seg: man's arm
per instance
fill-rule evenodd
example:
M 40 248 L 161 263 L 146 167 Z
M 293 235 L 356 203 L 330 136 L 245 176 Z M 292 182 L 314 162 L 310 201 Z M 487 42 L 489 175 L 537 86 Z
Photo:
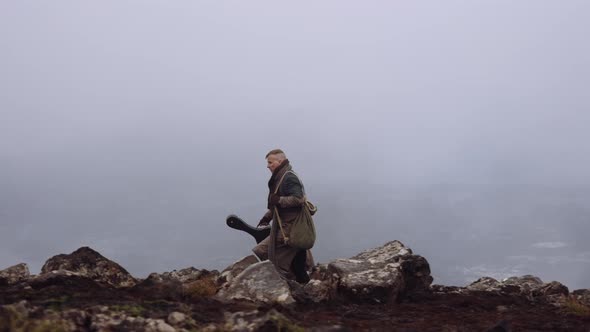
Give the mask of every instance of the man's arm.
M 282 185 L 285 195 L 280 197 L 278 202 L 278 206 L 282 208 L 298 207 L 303 206 L 304 202 L 304 196 L 303 187 L 300 181 L 296 175 L 291 173 L 286 176 Z
M 265 227 L 269 225 L 271 220 L 272 220 L 272 212 L 270 209 L 266 211 L 266 212 L 262 218 L 259 222 L 257 226 L 258 227 Z

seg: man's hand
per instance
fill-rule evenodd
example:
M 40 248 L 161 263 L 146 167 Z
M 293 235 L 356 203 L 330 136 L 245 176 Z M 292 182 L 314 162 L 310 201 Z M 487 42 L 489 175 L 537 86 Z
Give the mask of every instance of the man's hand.
M 267 217 L 263 217 L 260 221 L 257 226 L 258 228 L 263 227 L 267 227 L 272 219 Z
M 280 200 L 280 196 L 277 194 L 271 194 L 269 198 L 269 203 L 268 205 L 272 207 L 272 206 L 276 206 L 278 205 Z

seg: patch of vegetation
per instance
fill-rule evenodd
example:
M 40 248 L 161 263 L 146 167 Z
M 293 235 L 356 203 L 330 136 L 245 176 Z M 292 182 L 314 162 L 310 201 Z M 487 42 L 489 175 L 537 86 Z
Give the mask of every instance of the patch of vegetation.
M 64 332 L 68 331 L 66 324 L 64 322 L 60 321 L 40 320 L 28 318 L 26 314 L 21 313 L 10 306 L 6 306 L 0 309 L 0 331 L 21 332 Z
M 46 300 L 44 304 L 47 308 L 48 309 L 58 312 L 63 310 L 65 306 L 65 304 L 69 301 L 69 297 L 66 295 L 63 296 Z
M 276 324 L 276 327 L 277 331 L 282 332 L 305 332 L 304 328 L 292 322 L 281 315 L 274 315 L 268 318 L 271 318 L 268 320 L 272 321 L 272 323 Z
M 143 306 L 135 304 L 125 304 L 121 305 L 113 305 L 108 308 L 112 310 L 114 311 L 123 312 L 132 316 L 144 316 L 146 310 Z
M 150 300 L 142 301 L 143 305 L 150 308 L 154 308 L 166 310 L 175 306 L 175 304 L 176 303 L 164 300 L 159 299 L 161 300 Z
M 217 291 L 217 286 L 213 278 L 205 278 L 192 282 L 186 286 L 184 291 L 186 296 L 190 299 L 194 300 L 195 299 L 206 297 L 210 297 L 214 295 Z
M 185 314 L 185 315 L 190 316 L 192 315 L 192 306 L 188 304 L 184 303 L 180 303 L 178 306 L 177 311 L 178 311 Z
M 568 313 L 583 317 L 590 317 L 590 307 L 589 307 L 582 303 L 576 298 L 573 296 L 571 296 L 565 301 L 564 308 L 567 314 Z
M 65 332 L 69 330 L 64 323 L 60 322 L 44 321 L 36 321 L 26 325 L 27 326 L 21 331 L 26 332 Z

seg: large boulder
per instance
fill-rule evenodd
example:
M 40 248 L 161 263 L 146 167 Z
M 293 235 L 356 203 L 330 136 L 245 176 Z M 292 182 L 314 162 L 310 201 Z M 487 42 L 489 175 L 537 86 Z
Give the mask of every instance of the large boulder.
M 118 264 L 104 257 L 99 253 L 88 247 L 82 247 L 68 255 L 64 254 L 58 255 L 51 258 L 44 264 L 41 270 L 41 274 L 46 274 L 53 271 L 64 270 L 74 272 L 81 276 L 87 277 L 101 283 L 116 287 L 130 287 L 135 285 L 137 281 L 122 267 Z
M 93 279 L 80 273 L 67 270 L 56 270 L 41 274 L 30 279 L 28 283 L 33 289 L 39 289 L 51 286 L 62 286 L 64 292 L 75 289 L 86 288 L 92 289 L 101 288 L 102 286 Z
M 184 284 L 196 281 L 200 279 L 205 276 L 213 274 L 218 274 L 217 271 L 200 270 L 193 267 L 189 267 L 184 269 L 178 270 L 174 270 L 170 272 L 165 272 L 160 274 L 156 273 L 152 273 L 147 277 L 161 282 L 170 281 L 174 280 Z
M 175 301 L 187 298 L 206 297 L 213 296 L 217 290 L 217 285 L 216 281 L 219 276 L 219 272 L 215 270 L 209 271 L 205 269 L 200 270 L 193 267 L 189 267 L 178 271 L 160 273 L 152 273 L 145 279 L 139 282 L 129 290 L 133 295 L 146 299 L 163 299 Z
M 583 304 L 587 306 L 590 306 L 590 289 L 577 289 L 579 290 L 575 290 L 572 292 L 572 296 Z
M 507 295 L 520 296 L 529 300 L 545 300 L 551 302 L 558 302 L 565 298 L 569 293 L 568 287 L 556 281 L 545 283 L 538 277 L 530 275 L 519 276 L 515 276 L 499 281 L 490 277 L 482 277 L 461 290 L 465 292 L 471 292 L 475 291 L 490 292 Z
M 250 255 L 241 259 L 229 266 L 221 272 L 220 278 L 220 282 L 224 283 L 230 281 L 242 272 L 248 267 L 260 261 L 253 255 Z
M 30 278 L 30 274 L 28 266 L 24 262 L 19 264 L 15 265 L 3 270 L 0 270 L 0 279 L 4 279 L 5 283 L 9 285 L 15 284 L 20 282 L 28 280 Z
M 332 262 L 328 266 L 333 283 L 336 287 L 337 294 L 354 301 L 384 303 L 398 300 L 402 296 L 425 292 L 429 290 L 432 279 L 428 262 L 423 257 L 413 254 L 411 250 L 398 241 L 392 241 L 378 248 L 368 250 L 348 259 L 338 259 Z
M 284 305 L 293 304 L 295 301 L 291 294 L 287 281 L 282 278 L 270 261 L 264 261 L 252 265 L 248 267 L 241 273 L 229 282 L 217 293 L 216 298 L 222 301 L 244 300 L 261 303 L 274 303 Z
M 543 286 L 543 281 L 539 278 L 535 276 L 531 275 L 525 275 L 519 277 L 515 276 L 502 280 L 502 284 L 505 286 L 515 286 L 519 288 L 521 293 L 527 295 L 531 295 L 534 290 L 542 286 Z
M 495 292 L 500 292 L 503 284 L 499 281 L 491 277 L 481 277 L 466 287 L 467 290 L 472 291 Z
M 569 289 L 564 285 L 556 281 L 551 281 L 553 282 L 545 283 L 538 287 L 533 290 L 533 296 L 539 296 L 549 298 L 555 298 L 557 299 L 563 297 L 567 297 L 569 294 Z
M 310 302 L 316 303 L 329 301 L 336 295 L 336 287 L 333 283 L 329 269 L 327 264 L 319 264 L 314 267 L 310 277 L 310 281 L 302 287 L 292 287 L 292 293 L 296 300 L 303 303 Z M 300 291 L 293 291 L 298 290 Z

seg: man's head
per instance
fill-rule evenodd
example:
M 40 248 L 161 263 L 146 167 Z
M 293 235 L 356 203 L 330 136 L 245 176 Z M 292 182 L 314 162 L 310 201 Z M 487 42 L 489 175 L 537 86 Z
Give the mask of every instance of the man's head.
M 267 161 L 267 168 L 272 172 L 285 160 L 287 159 L 285 154 L 282 150 L 278 149 L 274 149 L 267 153 L 266 157 L 265 157 Z

